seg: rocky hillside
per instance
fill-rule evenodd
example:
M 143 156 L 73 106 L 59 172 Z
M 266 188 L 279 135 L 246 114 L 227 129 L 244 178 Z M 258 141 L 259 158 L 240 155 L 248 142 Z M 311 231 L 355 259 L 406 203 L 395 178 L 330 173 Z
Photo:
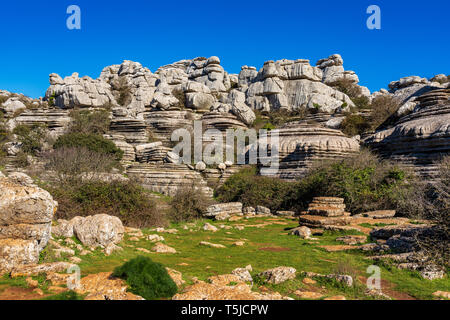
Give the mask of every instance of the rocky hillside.
M 243 65 L 240 74 L 230 74 L 224 70 L 218 57 L 183 60 L 164 66 L 153 72 L 136 62 L 128 61 L 104 68 L 99 78 L 81 77 L 77 74 L 63 78 L 56 74 L 50 74 L 50 85 L 43 99 L 34 99 L 0 90 L 0 109 L 2 113 L 2 134 L 3 164 L 9 172 L 17 169 L 16 157 L 23 156 L 24 142 L 15 134 L 9 135 L 16 127 L 29 126 L 42 128 L 46 139 L 40 151 L 51 149 L 52 142 L 68 131 L 74 120 L 73 110 L 106 110 L 110 122 L 104 136 L 123 151 L 122 161 L 126 168 L 126 174 L 140 178 L 144 186 L 150 190 L 172 196 L 182 187 L 196 181 L 206 193 L 211 194 L 212 188 L 235 172 L 237 167 L 230 161 L 210 166 L 199 163 L 181 165 L 177 156 L 171 152 L 174 146 L 169 137 L 176 128 L 192 129 L 194 120 L 203 120 L 204 129 L 217 129 L 224 133 L 226 129 L 269 128 L 280 128 L 280 169 L 275 175 L 284 179 L 293 179 L 303 176 L 314 161 L 345 158 L 358 152 L 361 144 L 375 149 L 384 157 L 398 160 L 427 176 L 436 174 L 434 161 L 450 151 L 450 128 L 449 79 L 444 74 L 428 79 L 413 76 L 391 82 L 387 90 L 372 93 L 365 87 L 359 85 L 359 79 L 355 72 L 344 69 L 342 56 L 336 54 L 318 61 L 315 66 L 305 59 L 268 61 L 259 69 Z M 374 110 L 375 102 L 382 108 L 386 105 L 380 97 L 388 98 L 395 102 L 384 118 L 373 120 L 380 110 Z M 27 160 L 37 166 L 42 160 L 26 151 Z M 356 118 L 360 129 L 352 131 Z

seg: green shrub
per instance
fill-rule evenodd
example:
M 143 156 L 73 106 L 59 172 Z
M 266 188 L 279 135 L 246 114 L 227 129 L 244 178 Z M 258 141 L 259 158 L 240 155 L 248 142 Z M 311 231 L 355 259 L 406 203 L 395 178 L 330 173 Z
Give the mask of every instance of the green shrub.
M 96 181 L 90 181 L 86 182 L 80 181 L 70 184 L 50 184 L 41 186 L 50 192 L 59 205 L 56 215 L 57 219 L 70 219 L 76 216 L 86 216 L 98 214 L 106 214 L 116 216 L 127 226 L 141 228 L 165 225 L 165 219 L 162 213 L 155 209 L 154 203 L 151 199 L 149 193 L 134 181 L 119 181 L 115 180 L 110 182 Z
M 392 125 L 399 119 L 395 114 L 400 106 L 397 100 L 390 96 L 386 95 L 382 95 L 373 99 L 371 106 L 372 111 L 370 117 L 370 129 L 374 130 L 381 126 L 387 126 Z
M 201 218 L 206 211 L 207 208 L 213 201 L 202 192 L 200 190 L 201 187 L 194 183 L 193 182 L 192 186 L 179 189 L 175 195 L 170 202 L 171 208 L 169 215 L 170 220 L 177 223 L 179 222 L 190 221 Z M 194 193 L 193 190 L 197 190 Z
M 343 120 L 341 124 L 341 128 L 342 132 L 348 136 L 352 137 L 356 135 L 360 135 L 367 131 L 370 127 L 368 120 L 363 117 L 364 116 L 354 114 L 350 114 Z
M 126 106 L 131 102 L 132 98 L 131 89 L 128 83 L 126 78 L 122 77 L 110 83 L 115 91 L 116 99 L 118 104 L 122 106 Z
M 73 291 L 67 291 L 58 294 L 43 298 L 42 300 L 55 300 L 59 301 L 68 300 L 84 300 L 82 296 Z
M 13 133 L 17 135 L 19 140 L 22 144 L 22 151 L 27 154 L 36 155 L 42 149 L 43 141 L 45 136 L 46 130 L 45 126 L 41 125 L 25 126 L 27 125 L 19 125 L 14 128 Z
M 215 191 L 215 195 L 219 201 L 224 202 L 240 201 L 246 206 L 264 205 L 273 211 L 280 210 L 293 210 L 298 212 L 307 208 L 313 197 L 322 196 L 332 196 L 344 198 L 348 210 L 354 214 L 367 211 L 387 209 L 395 209 L 402 215 L 414 215 L 423 210 L 415 194 L 420 189 L 413 175 L 406 171 L 400 169 L 389 162 L 380 160 L 368 151 L 364 151 L 352 158 L 335 161 L 327 161 L 316 164 L 305 177 L 295 182 L 290 182 L 268 177 L 258 176 L 256 168 L 244 169 L 233 175 L 220 187 Z
M 332 196 L 344 198 L 348 210 L 353 213 L 357 213 L 375 210 L 390 209 L 396 209 L 401 213 L 409 215 L 421 209 L 411 205 L 415 198 L 413 196 L 416 191 L 415 177 L 411 174 L 386 161 L 381 160 L 369 152 L 364 150 L 353 158 L 344 159 L 336 162 L 324 162 L 319 164 L 303 179 L 298 182 L 298 192 L 296 197 L 299 205 L 304 209 L 315 196 Z
M 117 160 L 121 159 L 123 155 L 123 151 L 116 146 L 112 141 L 106 139 L 100 135 L 95 134 L 77 133 L 69 133 L 58 137 L 58 138 L 54 145 L 54 149 L 65 147 L 70 148 L 81 148 L 83 147 L 95 152 L 113 155 Z
M 291 208 L 294 201 L 293 197 L 295 194 L 295 183 L 284 181 L 280 179 L 270 177 L 258 176 L 256 167 L 245 168 L 234 174 L 220 187 L 215 192 L 216 198 L 221 202 L 242 202 L 244 206 L 253 206 L 262 205 L 267 207 L 274 211 Z
M 125 280 L 129 286 L 129 291 L 142 297 L 147 300 L 153 300 L 163 298 L 169 298 L 176 294 L 177 290 L 177 286 L 172 279 L 163 265 L 159 263 L 153 262 L 150 258 L 139 256 L 116 268 L 113 273 L 114 276 Z
M 122 169 L 120 162 L 117 161 L 113 155 L 95 152 L 83 147 L 84 148 L 72 148 L 62 147 L 50 151 L 44 154 L 45 164 L 45 169 L 56 173 L 59 183 L 69 183 L 74 184 L 83 175 L 84 180 L 94 179 L 96 174 L 108 173 L 113 171 L 113 169 Z
M 110 123 L 109 112 L 105 110 L 87 111 L 89 110 L 76 110 L 71 112 L 71 116 L 73 120 L 70 128 L 70 132 L 75 133 L 93 134 L 97 134 L 101 135 L 106 133 L 109 129 Z

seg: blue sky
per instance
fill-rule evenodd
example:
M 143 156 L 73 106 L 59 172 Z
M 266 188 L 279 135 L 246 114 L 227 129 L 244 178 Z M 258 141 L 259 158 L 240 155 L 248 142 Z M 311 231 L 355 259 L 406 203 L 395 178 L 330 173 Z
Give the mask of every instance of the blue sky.
M 154 72 L 159 66 L 183 59 L 201 56 L 219 56 L 225 69 L 231 73 L 239 73 L 241 65 L 252 65 L 258 68 L 267 60 L 307 58 L 314 64 L 319 59 L 338 52 L 343 56 L 345 69 L 356 71 L 360 78 L 360 84 L 367 86 L 373 91 L 387 86 L 389 82 L 411 74 L 429 77 L 439 73 L 450 74 L 450 42 L 449 29 L 450 0 L 409 1 L 403 0 L 380 0 L 304 1 L 300 0 L 254 1 L 239 0 L 177 1 L 130 0 L 124 1 L 86 0 L 30 1 L 5 1 L 1 1 L 0 32 L 0 88 L 36 97 L 43 96 L 48 85 L 48 75 L 54 72 L 66 77 L 74 72 L 97 78 L 104 66 L 121 63 L 124 59 L 138 61 Z M 66 25 L 66 9 L 71 3 L 81 7 L 81 30 L 67 30 Z M 377 4 L 381 8 L 382 30 L 370 30 L 366 28 L 367 6 Z

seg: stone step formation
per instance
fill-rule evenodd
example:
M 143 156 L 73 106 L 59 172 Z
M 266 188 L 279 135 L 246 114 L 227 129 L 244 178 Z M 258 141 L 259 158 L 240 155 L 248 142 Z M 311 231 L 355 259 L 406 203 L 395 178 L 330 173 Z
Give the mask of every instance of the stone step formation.
M 344 199 L 335 197 L 315 197 L 311 203 L 306 211 L 301 212 L 300 219 L 299 217 L 300 226 L 305 226 L 314 228 L 334 225 L 341 226 L 347 225 L 351 222 L 350 212 L 346 212 L 345 209 Z

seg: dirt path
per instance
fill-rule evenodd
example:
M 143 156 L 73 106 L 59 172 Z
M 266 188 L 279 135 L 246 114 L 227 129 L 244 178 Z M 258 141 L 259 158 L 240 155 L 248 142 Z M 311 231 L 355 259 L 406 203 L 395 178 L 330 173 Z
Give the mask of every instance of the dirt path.
M 381 283 L 382 292 L 392 298 L 396 300 L 418 300 L 406 293 L 397 291 L 395 289 L 396 285 L 388 280 L 383 279 L 382 278 Z M 367 278 L 362 276 L 359 276 L 359 280 L 363 283 L 367 283 Z

